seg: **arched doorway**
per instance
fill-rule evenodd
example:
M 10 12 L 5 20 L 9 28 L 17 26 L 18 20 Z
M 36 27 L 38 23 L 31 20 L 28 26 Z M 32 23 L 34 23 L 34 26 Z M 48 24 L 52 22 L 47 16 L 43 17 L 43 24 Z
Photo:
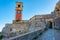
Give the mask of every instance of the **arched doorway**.
M 51 21 L 47 21 L 46 24 L 46 28 L 54 28 L 51 26 L 53 26 Z
M 52 22 L 51 21 L 47 21 L 47 25 L 46 23 L 47 27 L 48 28 L 52 28 Z
M 52 28 L 52 23 L 53 22 L 49 21 L 49 28 Z

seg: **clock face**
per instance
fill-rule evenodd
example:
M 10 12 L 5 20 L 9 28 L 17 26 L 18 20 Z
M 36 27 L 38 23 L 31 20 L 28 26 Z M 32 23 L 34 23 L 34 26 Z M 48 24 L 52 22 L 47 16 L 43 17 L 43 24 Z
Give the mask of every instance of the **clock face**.
M 20 13 L 19 9 L 18 12 L 19 13 Z

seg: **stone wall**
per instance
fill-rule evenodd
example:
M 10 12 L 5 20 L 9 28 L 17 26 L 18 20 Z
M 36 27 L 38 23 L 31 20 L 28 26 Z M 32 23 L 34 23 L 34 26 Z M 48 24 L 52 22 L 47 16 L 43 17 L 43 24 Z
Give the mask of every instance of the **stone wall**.
M 15 37 L 9 38 L 9 40 L 34 40 L 37 36 L 41 35 L 39 34 L 41 33 L 45 30 L 44 29 L 40 30 L 42 29 L 35 31 L 26 33 Z
M 22 24 L 24 25 L 18 24 L 6 24 L 2 31 L 3 35 L 9 37 L 12 35 L 9 34 L 14 34 L 12 36 L 13 36 L 21 34 L 26 33 L 28 31 L 28 27 L 29 27 L 27 23 Z M 18 33 L 19 34 L 17 34 L 17 33 Z
M 55 28 L 60 29 L 60 18 L 56 18 L 58 19 L 55 19 Z

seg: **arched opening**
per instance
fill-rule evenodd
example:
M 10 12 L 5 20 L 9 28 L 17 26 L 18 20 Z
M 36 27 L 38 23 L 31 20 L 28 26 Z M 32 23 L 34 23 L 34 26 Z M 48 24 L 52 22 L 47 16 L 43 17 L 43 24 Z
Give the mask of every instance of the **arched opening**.
M 53 22 L 49 21 L 49 28 L 52 28 L 52 23 Z
M 51 21 L 47 21 L 46 24 L 46 28 L 54 28 L 51 26 L 53 26 Z

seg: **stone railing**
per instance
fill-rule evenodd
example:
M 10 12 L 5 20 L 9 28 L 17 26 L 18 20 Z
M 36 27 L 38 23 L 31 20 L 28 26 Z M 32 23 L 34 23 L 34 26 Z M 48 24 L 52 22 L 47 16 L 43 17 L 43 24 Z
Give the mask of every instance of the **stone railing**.
M 37 36 L 39 36 L 43 31 L 44 33 L 44 29 L 40 29 L 35 31 L 30 32 L 20 35 L 19 35 L 15 37 L 9 38 L 9 40 L 33 40 L 37 38 Z

